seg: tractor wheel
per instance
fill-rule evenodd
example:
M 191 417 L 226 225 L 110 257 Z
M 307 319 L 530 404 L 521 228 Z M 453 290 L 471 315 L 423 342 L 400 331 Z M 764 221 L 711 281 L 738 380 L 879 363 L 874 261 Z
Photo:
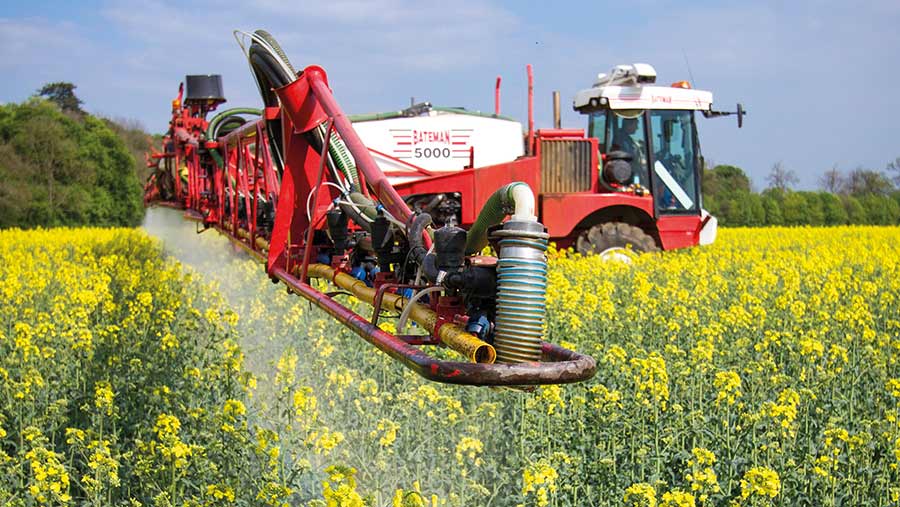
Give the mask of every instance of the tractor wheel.
M 638 253 L 658 251 L 658 247 L 654 239 L 638 227 L 619 222 L 610 222 L 596 225 L 587 230 L 577 239 L 576 246 L 577 251 L 583 255 L 593 254 L 601 256 L 606 260 L 618 260 L 630 263 L 631 259 L 626 252 L 629 250 Z

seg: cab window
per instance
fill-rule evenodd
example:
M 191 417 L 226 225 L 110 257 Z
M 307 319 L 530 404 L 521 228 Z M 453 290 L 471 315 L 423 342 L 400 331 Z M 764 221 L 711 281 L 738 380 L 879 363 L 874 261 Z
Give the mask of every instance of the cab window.
M 648 155 L 645 124 L 643 111 L 611 111 L 608 122 L 607 153 L 614 151 L 623 151 L 632 156 L 631 160 L 633 179 L 632 183 L 639 184 L 646 188 L 650 188 Z
M 598 145 L 601 153 L 605 153 L 606 143 L 606 124 L 607 112 L 605 111 L 590 113 L 588 131 L 588 137 L 598 138 Z
M 654 180 L 654 191 L 657 207 L 660 211 L 677 212 L 695 212 L 699 206 L 699 185 L 697 174 L 696 132 L 691 111 L 654 110 L 649 112 L 654 154 L 653 176 Z

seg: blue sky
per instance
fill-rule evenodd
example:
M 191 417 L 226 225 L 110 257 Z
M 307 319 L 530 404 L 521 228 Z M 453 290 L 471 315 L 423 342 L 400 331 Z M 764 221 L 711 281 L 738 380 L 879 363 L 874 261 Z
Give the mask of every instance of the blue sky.
M 494 79 L 503 76 L 503 112 L 524 121 L 526 116 L 525 63 L 535 65 L 536 126 L 551 126 L 551 92 L 558 89 L 563 95 L 563 127 L 585 127 L 585 120 L 569 108 L 575 91 L 589 86 L 596 75 L 619 63 L 646 62 L 655 65 L 662 84 L 688 78 L 686 55 L 697 87 L 713 91 L 717 109 L 731 109 L 740 100 L 750 112 L 741 131 L 732 119 L 700 120 L 702 150 L 709 160 L 744 167 L 760 190 L 772 165 L 778 161 L 799 174 L 802 188 L 816 188 L 819 175 L 836 165 L 844 171 L 860 166 L 880 169 L 900 155 L 900 29 L 900 1 L 880 0 L 835 3 L 822 1 L 738 2 L 633 0 L 629 2 L 578 1 L 574 2 L 383 0 L 346 0 L 308 1 L 245 0 L 241 2 L 142 0 L 91 0 L 75 2 L 4 2 L 0 10 L 0 102 L 23 101 L 45 82 L 64 80 L 76 83 L 87 110 L 109 116 L 137 119 L 150 131 L 162 132 L 167 126 L 169 103 L 185 73 L 222 73 L 229 106 L 258 105 L 257 91 L 231 30 L 265 28 L 278 38 L 296 67 L 317 63 L 327 69 L 334 93 L 348 114 L 404 108 L 412 97 L 438 104 L 492 111 Z

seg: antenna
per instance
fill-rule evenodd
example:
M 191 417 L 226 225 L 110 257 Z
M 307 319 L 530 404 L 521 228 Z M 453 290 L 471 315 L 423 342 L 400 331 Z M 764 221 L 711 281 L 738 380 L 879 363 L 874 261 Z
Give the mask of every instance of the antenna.
M 684 60 L 685 61 L 689 76 L 690 81 L 692 86 L 696 88 L 698 85 L 693 76 L 692 73 L 691 67 L 689 61 L 686 51 L 682 47 L 682 52 Z

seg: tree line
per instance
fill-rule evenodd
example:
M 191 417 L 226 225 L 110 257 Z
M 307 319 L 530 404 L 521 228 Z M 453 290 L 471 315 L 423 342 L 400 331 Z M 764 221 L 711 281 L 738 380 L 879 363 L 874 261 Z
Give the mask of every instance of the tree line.
M 144 214 L 141 183 L 149 175 L 144 163 L 144 154 L 155 139 L 134 121 L 99 118 L 82 111 L 82 102 L 74 93 L 76 86 L 66 82 L 48 83 L 25 103 L 0 105 L 0 228 L 17 226 L 26 228 L 68 225 L 135 226 L 141 223 Z M 781 163 L 775 164 L 766 179 L 768 187 L 761 192 L 754 192 L 749 177 L 738 166 L 716 165 L 703 171 L 702 186 L 704 206 L 723 226 L 900 224 L 900 160 L 899 156 L 882 171 L 861 168 L 845 173 L 834 166 L 820 177 L 820 191 L 797 191 L 792 188 L 799 182 L 796 174 Z
M 83 111 L 71 83 L 52 83 L 43 87 L 35 96 L 21 104 L 0 104 L 0 228 L 9 227 L 32 228 L 36 227 L 89 225 L 98 226 L 138 226 L 143 218 L 141 174 L 144 159 L 135 157 L 147 148 L 147 136 L 142 129 L 119 125 L 113 121 L 96 117 Z
M 813 225 L 900 225 L 900 156 L 882 171 L 860 168 L 844 173 L 834 166 L 819 178 L 819 191 L 797 191 L 792 188 L 799 182 L 795 172 L 776 162 L 766 179 L 767 188 L 761 192 L 754 192 L 750 180 L 741 168 L 730 165 L 720 165 L 704 170 L 702 185 L 704 207 L 716 217 L 722 226 Z

